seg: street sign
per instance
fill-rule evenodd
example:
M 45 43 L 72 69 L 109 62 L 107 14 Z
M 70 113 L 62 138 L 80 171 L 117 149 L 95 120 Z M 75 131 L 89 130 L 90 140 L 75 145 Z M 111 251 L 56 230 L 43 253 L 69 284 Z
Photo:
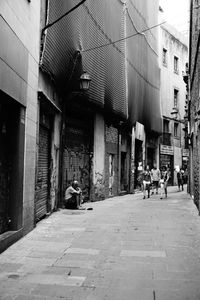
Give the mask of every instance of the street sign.
M 161 143 L 160 148 L 160 154 L 170 155 L 174 155 L 174 153 L 173 146 L 163 145 Z

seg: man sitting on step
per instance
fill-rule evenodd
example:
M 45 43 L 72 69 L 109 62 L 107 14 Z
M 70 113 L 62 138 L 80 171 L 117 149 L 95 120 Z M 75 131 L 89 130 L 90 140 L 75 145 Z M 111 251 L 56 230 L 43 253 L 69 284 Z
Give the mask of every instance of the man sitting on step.
M 71 185 L 66 189 L 65 194 L 65 198 L 64 202 L 65 208 L 72 209 L 84 209 L 81 207 L 82 199 L 82 192 L 79 186 L 78 181 L 73 181 Z

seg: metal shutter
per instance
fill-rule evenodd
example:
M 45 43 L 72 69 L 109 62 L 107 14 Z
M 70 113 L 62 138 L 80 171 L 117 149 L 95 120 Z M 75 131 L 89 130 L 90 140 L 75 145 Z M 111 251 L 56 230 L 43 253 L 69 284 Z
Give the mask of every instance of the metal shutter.
M 35 204 L 36 214 L 36 220 L 37 220 L 44 216 L 47 212 L 49 193 L 49 164 L 50 142 L 50 133 L 49 129 L 41 125 L 40 124 L 39 135 L 39 144 L 38 165 L 38 172 L 36 190 L 36 200 Z

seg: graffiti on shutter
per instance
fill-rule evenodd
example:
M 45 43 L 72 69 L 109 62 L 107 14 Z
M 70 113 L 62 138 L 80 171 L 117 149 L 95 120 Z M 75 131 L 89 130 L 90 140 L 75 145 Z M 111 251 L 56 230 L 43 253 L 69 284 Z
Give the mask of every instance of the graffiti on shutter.
M 114 154 L 109 154 L 109 196 L 113 195 L 113 191 L 114 175 Z
M 72 180 L 78 180 L 83 193 L 83 197 L 84 201 L 88 201 L 90 194 L 90 169 L 91 165 L 90 158 L 91 153 L 90 150 L 91 145 L 90 136 L 88 131 L 82 128 L 75 128 L 69 127 L 66 131 L 66 135 L 64 155 L 64 189 L 71 184 Z

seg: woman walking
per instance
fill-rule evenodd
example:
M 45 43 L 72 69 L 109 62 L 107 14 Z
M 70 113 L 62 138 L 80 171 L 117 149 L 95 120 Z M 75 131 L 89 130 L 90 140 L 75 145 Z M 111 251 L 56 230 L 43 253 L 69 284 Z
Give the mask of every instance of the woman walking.
M 161 173 L 161 178 L 160 182 L 161 188 L 161 198 L 159 199 L 162 199 L 163 191 L 164 189 L 165 197 L 166 199 L 167 197 L 167 186 L 169 178 L 169 173 L 167 169 L 167 167 L 163 166 Z
M 144 172 L 142 174 L 142 178 L 143 194 L 143 199 L 147 198 L 146 197 L 146 189 L 148 193 L 148 198 L 150 197 L 150 193 L 151 179 L 151 174 L 148 164 L 146 168 L 145 166 Z

